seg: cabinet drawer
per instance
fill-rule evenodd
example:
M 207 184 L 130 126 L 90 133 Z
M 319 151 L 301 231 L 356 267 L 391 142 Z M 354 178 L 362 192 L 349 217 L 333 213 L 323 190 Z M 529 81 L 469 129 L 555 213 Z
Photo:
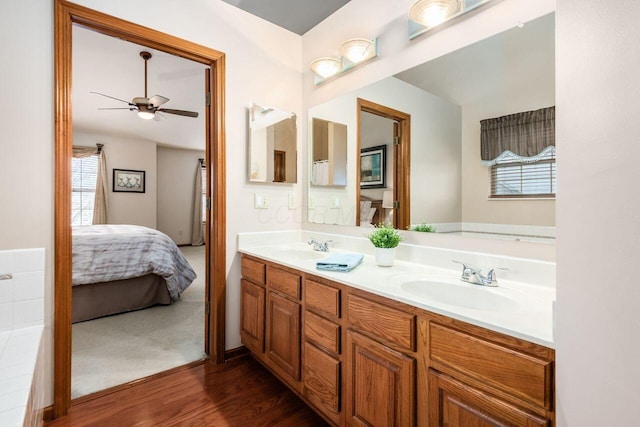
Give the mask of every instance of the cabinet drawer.
M 309 343 L 305 343 L 304 352 L 304 360 L 303 373 L 304 387 L 303 395 L 325 412 L 327 409 L 331 413 L 337 414 L 340 409 L 339 405 L 340 399 L 340 362 Z
M 375 302 L 362 298 L 353 295 L 349 295 L 347 301 L 347 317 L 350 326 L 358 330 L 369 333 L 384 342 L 394 344 L 401 348 L 406 350 L 415 351 L 415 340 L 416 316 L 411 314 L 400 311 Z
M 448 370 L 451 375 L 460 372 L 519 398 L 547 409 L 551 409 L 552 395 L 552 362 L 535 357 L 491 342 L 475 336 L 431 322 L 429 328 L 429 356 L 432 361 L 440 363 L 443 371 Z
M 341 290 L 312 280 L 307 279 L 305 282 L 305 300 L 306 308 L 317 313 L 338 318 L 340 317 Z
M 304 321 L 304 332 L 306 339 L 323 348 L 337 355 L 340 353 L 340 326 L 311 312 L 306 311 Z
M 267 267 L 267 280 L 269 288 L 277 292 L 285 294 L 299 300 L 301 292 L 301 277 L 297 274 L 296 274 L 270 266 Z
M 252 259 L 247 258 L 243 256 L 241 260 L 241 271 L 242 277 L 255 283 L 261 285 L 265 285 L 265 264 L 259 262 Z

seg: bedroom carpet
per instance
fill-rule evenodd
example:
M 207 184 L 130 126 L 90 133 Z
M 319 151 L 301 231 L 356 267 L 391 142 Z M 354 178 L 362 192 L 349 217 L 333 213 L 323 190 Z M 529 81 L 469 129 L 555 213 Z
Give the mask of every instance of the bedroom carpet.
M 142 310 L 79 323 L 72 325 L 72 399 L 160 372 L 204 358 L 204 299 L 205 283 L 204 246 L 196 247 L 187 246 L 180 248 L 190 264 L 199 277 L 182 293 L 181 299 L 169 306 L 157 306 Z

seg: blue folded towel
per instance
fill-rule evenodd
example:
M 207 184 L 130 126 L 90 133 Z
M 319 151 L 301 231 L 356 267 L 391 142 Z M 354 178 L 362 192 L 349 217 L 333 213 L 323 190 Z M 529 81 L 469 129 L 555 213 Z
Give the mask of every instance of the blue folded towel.
M 364 257 L 362 254 L 334 254 L 316 262 L 316 268 L 320 270 L 335 271 L 347 272 L 350 271 L 359 265 L 362 261 Z

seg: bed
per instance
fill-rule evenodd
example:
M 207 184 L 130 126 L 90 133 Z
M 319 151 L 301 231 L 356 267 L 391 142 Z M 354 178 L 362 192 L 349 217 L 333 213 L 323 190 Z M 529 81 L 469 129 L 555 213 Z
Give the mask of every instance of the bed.
M 78 322 L 114 314 L 137 310 L 159 304 L 170 304 L 179 299 L 181 295 L 196 278 L 196 274 L 177 246 L 166 234 L 150 228 L 132 225 L 89 225 L 91 226 L 73 226 L 72 265 L 72 323 Z

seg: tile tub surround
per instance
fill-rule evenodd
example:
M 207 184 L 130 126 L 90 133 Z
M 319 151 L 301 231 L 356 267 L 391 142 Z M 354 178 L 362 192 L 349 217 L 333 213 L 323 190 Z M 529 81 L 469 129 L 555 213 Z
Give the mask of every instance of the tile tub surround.
M 42 340 L 44 325 L 44 248 L 0 251 L 0 297 L 0 426 L 41 426 L 44 397 L 44 370 Z
M 550 262 L 404 244 L 400 244 L 396 252 L 396 261 L 393 267 L 376 267 L 373 255 L 373 247 L 368 239 L 302 231 L 298 232 L 241 233 L 238 237 L 239 252 L 271 261 L 408 304 L 545 346 L 554 348 L 552 305 L 555 298 L 555 263 Z M 499 270 L 497 274 L 499 284 L 498 288 L 483 288 L 486 292 L 504 295 L 517 302 L 517 309 L 509 311 L 485 311 L 444 304 L 427 296 L 417 296 L 404 291 L 399 284 L 403 279 L 416 277 L 460 284 L 461 266 L 451 260 L 459 260 L 487 272 L 491 268 L 508 268 L 508 272 Z M 333 240 L 334 244 L 329 253 L 342 252 L 354 252 L 366 254 L 362 265 L 348 273 L 319 271 L 315 267 L 316 259 L 293 259 L 284 255 L 289 250 L 312 251 L 306 243 L 311 236 L 321 240 Z M 464 284 L 478 289 L 475 285 Z

